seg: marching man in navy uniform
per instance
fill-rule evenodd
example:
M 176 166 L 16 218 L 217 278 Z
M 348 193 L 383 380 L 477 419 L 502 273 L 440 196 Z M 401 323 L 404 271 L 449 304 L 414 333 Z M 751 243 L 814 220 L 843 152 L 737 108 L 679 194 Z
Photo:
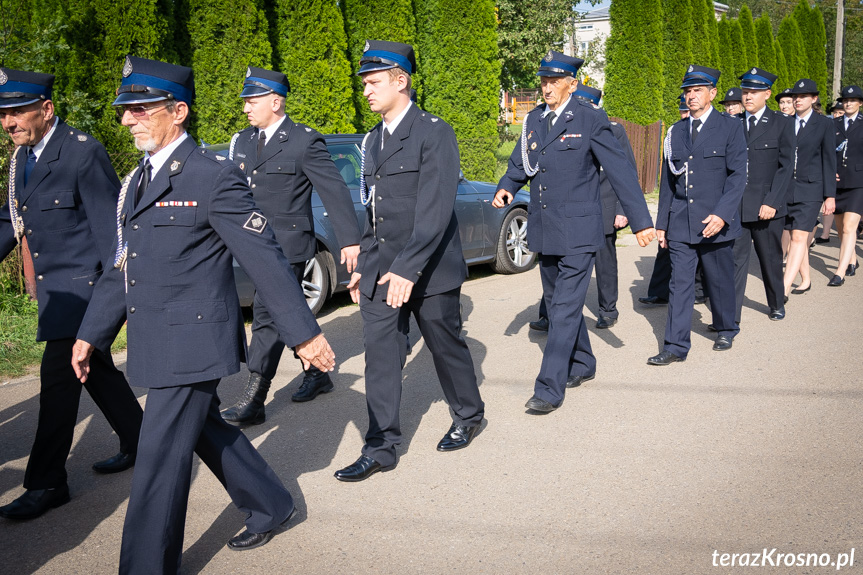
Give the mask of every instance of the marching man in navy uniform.
M 736 308 L 735 320 L 740 323 L 753 243 L 759 262 L 771 320 L 778 321 L 785 317 L 782 259 L 782 233 L 787 212 L 786 200 L 792 175 L 794 158 L 793 123 L 780 113 L 767 108 L 766 103 L 771 95 L 771 87 L 777 76 L 755 67 L 740 77 L 745 111 L 739 118 L 743 121 L 747 147 L 748 160 L 747 181 L 740 208 L 741 234 L 734 242 Z
M 702 262 L 703 279 L 713 315 L 713 327 L 718 334 L 713 349 L 718 351 L 729 350 L 739 329 L 734 320 L 735 306 L 733 240 L 739 236 L 741 227 L 738 211 L 746 182 L 746 142 L 740 120 L 713 109 L 710 103 L 715 97 L 720 71 L 706 67 L 690 65 L 682 83 L 691 115 L 671 126 L 664 142 L 664 156 L 657 221 L 657 233 L 661 246 L 668 247 L 671 260 L 671 279 L 667 321 L 663 349 L 659 354 L 648 359 L 649 365 L 664 365 L 685 360 L 691 346 L 690 336 L 695 290 L 696 263 Z
M 364 138 L 361 195 L 368 212 L 358 264 L 348 286 L 353 301 L 360 304 L 366 359 L 365 376 L 369 426 L 361 456 L 353 464 L 334 473 L 340 481 L 361 481 L 378 471 L 392 469 L 397 463 L 396 446 L 402 441 L 399 414 L 403 368 L 406 361 L 408 320 L 412 313 L 429 348 L 447 404 L 451 409 L 453 424 L 438 444 L 437 450 L 447 452 L 467 447 L 478 431 L 484 415 L 484 405 L 479 392 L 471 354 L 461 334 L 460 289 L 467 275 L 454 209 L 460 170 L 458 146 L 453 129 L 439 118 L 421 110 L 410 101 L 411 77 L 417 66 L 412 46 L 396 42 L 367 40 L 359 69 L 371 110 L 383 118 Z
M 65 463 L 71 448 L 82 386 L 70 366 L 75 337 L 96 283 L 105 268 L 113 265 L 110 243 L 115 233 L 115 214 L 119 183 L 104 147 L 92 137 L 71 127 L 55 115 L 52 99 L 53 75 L 0 68 L 0 122 L 17 147 L 11 161 L 8 202 L 0 210 L 0 261 L 7 256 L 24 237 L 31 251 L 35 269 L 39 316 L 36 340 L 46 342 L 41 367 L 38 425 L 24 477 L 25 493 L 11 503 L 0 507 L 0 516 L 12 519 L 31 519 L 70 501 Z M 133 466 L 143 412 L 122 373 L 114 366 L 110 353 L 97 352 L 92 359 L 92 378 L 84 385 L 120 439 L 120 454 L 92 465 L 96 472 L 115 473 Z
M 311 199 L 313 186 L 321 199 L 335 230 L 341 248 L 341 263 L 346 264 L 349 272 L 353 271 L 359 251 L 360 234 L 350 193 L 332 159 L 321 134 L 307 126 L 293 122 L 285 113 L 285 96 L 291 90 L 286 76 L 279 72 L 249 66 L 240 96 L 251 127 L 233 136 L 228 156 L 246 173 L 257 207 L 270 223 L 300 285 L 302 285 L 307 262 L 315 257 L 316 241 Z M 264 402 L 285 347 L 273 320 L 260 298 L 256 294 L 253 310 L 252 336 L 247 364 L 250 376 L 242 397 L 234 406 L 222 412 L 224 420 L 239 425 L 253 425 L 265 422 Z M 306 402 L 334 388 L 328 373 L 311 366 L 306 371 L 300 389 L 291 396 L 293 401 Z
M 83 382 L 87 380 L 93 349 L 107 350 L 118 328 L 127 320 L 128 372 L 131 383 L 149 388 L 122 540 L 120 573 L 178 573 L 194 451 L 224 485 L 235 505 L 246 514 L 246 531 L 228 541 L 229 549 L 249 549 L 265 544 L 295 510 L 290 494 L 239 428 L 226 423 L 219 414 L 217 388 L 220 378 L 238 372 L 245 355 L 245 332 L 233 275 L 232 258 L 246 270 L 277 325 L 282 342 L 295 347 L 304 364 L 312 363 L 322 370 L 332 370 L 335 359 L 273 234 L 269 220 L 257 209 L 242 171 L 225 156 L 199 149 L 185 131 L 195 90 L 191 68 L 127 56 L 114 107 L 134 138 L 137 149 L 147 152 L 139 166 L 124 180 L 118 201 L 114 267 L 102 276 L 81 326 L 73 354 L 73 367 Z
M 549 334 L 540 372 L 535 381 L 533 396 L 525 403 L 530 413 L 545 413 L 557 409 L 563 402 L 565 389 L 596 377 L 596 361 L 589 342 L 583 310 L 596 253 L 604 245 L 599 165 L 603 167 L 641 246 L 645 246 L 655 237 L 652 222 L 635 170 L 614 135 L 606 114 L 592 104 L 571 96 L 579 86 L 575 77 L 583 60 L 550 50 L 539 66 L 544 103 L 531 111 L 525 119 L 521 137 L 510 158 L 507 172 L 499 183 L 493 206 L 500 208 L 512 201 L 513 195 L 526 183 L 531 182 L 528 227 L 528 249 L 539 254 L 543 293 L 549 316 Z

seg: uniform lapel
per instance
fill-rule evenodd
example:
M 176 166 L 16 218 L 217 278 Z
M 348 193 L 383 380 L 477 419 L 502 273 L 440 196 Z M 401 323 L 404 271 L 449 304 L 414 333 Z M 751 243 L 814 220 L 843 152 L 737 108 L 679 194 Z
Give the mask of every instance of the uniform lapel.
M 717 110 L 713 109 L 710 114 L 707 120 L 703 121 L 695 144 L 691 144 L 691 133 L 690 136 L 690 151 L 702 148 L 707 140 L 709 140 L 712 134 L 712 130 L 714 130 L 718 124 L 715 115 L 721 114 Z M 691 129 L 691 122 L 689 128 Z
M 578 102 L 575 96 L 571 96 L 570 100 L 566 107 L 555 111 L 559 116 L 542 142 L 542 148 L 545 148 L 565 132 L 568 128 L 572 128 L 573 124 L 568 124 L 573 120 L 574 116 L 577 111 Z M 545 121 L 544 117 L 541 122 Z
M 276 131 L 271 139 L 279 142 L 275 145 L 272 141 L 268 141 L 265 146 L 261 157 L 256 160 L 255 164 L 255 168 L 259 168 L 263 164 L 277 154 L 281 149 L 280 144 L 287 140 L 291 130 L 295 126 L 289 117 L 286 116 L 282 123 Z M 252 149 L 256 151 L 256 147 L 257 143 L 255 141 L 255 147 Z
M 842 129 L 846 136 L 852 132 L 857 130 L 859 125 L 863 119 L 863 114 L 862 116 L 859 112 L 854 121 L 846 131 L 845 126 L 844 116 L 841 120 Z
M 31 173 L 26 186 L 22 190 L 20 196 L 20 200 L 22 204 L 51 172 L 53 162 L 56 162 L 59 158 L 60 151 L 64 140 L 65 124 L 62 120 L 58 120 L 58 122 L 51 137 L 42 151 L 37 162 Z M 23 180 L 24 166 L 26 166 L 27 154 L 25 153 L 19 163 L 19 168 L 22 175 L 21 183 L 23 184 Z
M 769 129 L 772 122 L 772 112 L 766 108 L 760 119 L 756 123 L 749 135 L 749 142 L 753 141 L 765 134 Z
M 169 190 L 172 187 L 170 181 L 181 173 L 189 156 L 197 147 L 193 139 L 189 136 L 184 142 L 179 145 L 169 158 L 159 170 L 149 185 L 144 195 L 133 210 L 133 217 L 148 207 L 154 204 L 156 200 Z M 130 187 L 137 184 L 137 178 L 135 182 L 130 182 Z M 134 194 L 134 189 L 129 191 Z
M 419 111 L 416 105 L 411 105 L 410 109 L 395 129 L 395 133 L 391 134 L 379 155 L 375 167 L 375 171 L 379 170 L 385 162 L 397 152 L 403 148 L 402 140 L 409 136 L 411 127 L 417 116 Z M 375 141 L 380 142 L 380 138 Z

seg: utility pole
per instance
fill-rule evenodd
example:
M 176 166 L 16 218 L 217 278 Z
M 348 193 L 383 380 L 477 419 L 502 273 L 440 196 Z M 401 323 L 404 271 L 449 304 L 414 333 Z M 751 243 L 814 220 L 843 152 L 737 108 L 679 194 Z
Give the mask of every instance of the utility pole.
M 843 71 L 845 18 L 844 9 L 844 0 L 837 0 L 837 9 L 835 42 L 834 59 L 833 82 L 832 92 L 834 101 L 839 97 L 841 88 L 842 72 Z

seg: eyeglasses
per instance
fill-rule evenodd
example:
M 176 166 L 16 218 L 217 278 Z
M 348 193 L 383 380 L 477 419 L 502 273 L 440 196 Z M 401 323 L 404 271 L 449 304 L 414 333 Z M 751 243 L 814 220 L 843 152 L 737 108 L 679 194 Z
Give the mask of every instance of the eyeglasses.
M 142 118 L 151 116 L 154 112 L 167 107 L 171 104 L 167 104 L 159 106 L 149 107 L 142 105 L 136 105 L 120 106 L 115 108 L 116 115 L 118 120 L 122 120 L 126 112 L 130 112 L 134 118 Z

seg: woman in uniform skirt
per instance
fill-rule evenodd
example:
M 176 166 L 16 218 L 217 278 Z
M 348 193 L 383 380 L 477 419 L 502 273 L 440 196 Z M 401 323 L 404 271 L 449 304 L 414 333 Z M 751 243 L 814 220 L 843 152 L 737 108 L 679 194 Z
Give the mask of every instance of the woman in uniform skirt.
M 835 219 L 841 242 L 838 266 L 828 285 L 834 287 L 842 286 L 846 277 L 855 275 L 858 265 L 856 254 L 857 228 L 863 213 L 863 127 L 859 126 L 863 119 L 859 113 L 860 108 L 863 103 L 863 90 L 857 86 L 846 86 L 841 91 L 839 100 L 844 110 L 844 115 L 834 118 L 837 148 L 837 183 Z

